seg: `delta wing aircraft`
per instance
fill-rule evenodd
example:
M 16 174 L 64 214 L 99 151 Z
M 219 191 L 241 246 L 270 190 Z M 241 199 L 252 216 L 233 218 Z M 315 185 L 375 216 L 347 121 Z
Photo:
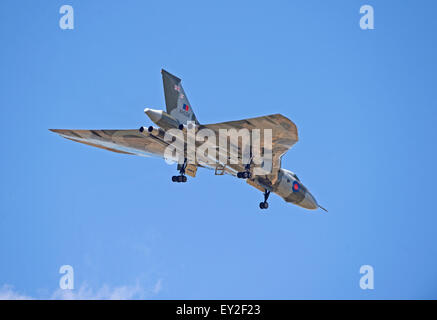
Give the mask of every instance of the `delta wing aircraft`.
M 228 174 L 244 180 L 250 185 L 263 192 L 264 200 L 258 205 L 262 209 L 268 209 L 267 201 L 271 192 L 275 193 L 286 201 L 307 209 L 325 209 L 319 205 L 314 197 L 294 173 L 281 167 L 281 158 L 298 140 L 297 127 L 292 121 L 280 114 L 275 114 L 241 120 L 209 124 L 200 124 L 195 115 L 181 84 L 181 79 L 162 69 L 162 74 L 166 107 L 166 111 L 147 108 L 143 110 L 157 127 L 152 126 L 128 130 L 87 130 L 49 129 L 65 138 L 78 142 L 118 153 L 143 156 L 155 156 L 176 161 L 179 175 L 171 177 L 173 182 L 187 182 L 187 175 L 194 178 L 199 167 L 211 169 L 218 175 Z M 251 148 L 249 162 L 228 163 L 231 157 L 230 150 L 221 148 L 216 139 L 208 139 L 209 147 L 217 151 L 218 156 L 212 160 L 204 154 L 192 161 L 187 161 L 187 155 L 189 151 L 189 143 L 185 142 L 181 145 L 183 159 L 176 155 L 171 159 L 166 152 L 171 143 L 166 136 L 167 131 L 180 131 L 183 136 L 187 137 L 189 131 L 194 126 L 197 133 L 202 129 L 208 129 L 218 137 L 222 130 L 261 129 L 271 129 L 271 146 L 266 145 L 266 141 L 259 138 L 257 142 L 264 154 L 270 154 L 270 170 L 261 174 L 255 174 L 256 164 L 265 162 L 255 161 Z M 199 142 L 195 141 L 194 148 L 199 147 Z M 235 150 L 241 151 L 242 146 L 238 145 Z

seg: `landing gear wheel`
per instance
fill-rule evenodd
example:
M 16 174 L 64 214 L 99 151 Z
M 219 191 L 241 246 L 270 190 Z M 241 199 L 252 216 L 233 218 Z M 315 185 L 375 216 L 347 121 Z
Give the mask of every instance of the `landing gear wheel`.
M 187 177 L 183 175 L 178 175 L 180 176 L 172 176 L 172 182 L 185 182 L 187 181 Z
M 182 164 L 178 164 L 177 170 L 178 168 L 180 175 L 178 176 L 172 176 L 172 181 L 175 182 L 187 182 L 187 178 L 185 175 L 185 171 L 187 164 L 187 159 L 184 159 L 184 163 Z
M 237 178 L 246 179 L 251 178 L 251 173 L 248 171 L 244 171 L 242 172 L 238 172 L 237 174 Z
M 270 194 L 270 190 L 269 192 L 266 188 L 264 194 L 264 201 L 262 202 L 260 202 L 259 207 L 262 209 L 267 209 L 268 207 L 269 206 L 267 201 Z
M 267 209 L 268 207 L 268 202 L 260 202 L 259 207 L 262 209 Z

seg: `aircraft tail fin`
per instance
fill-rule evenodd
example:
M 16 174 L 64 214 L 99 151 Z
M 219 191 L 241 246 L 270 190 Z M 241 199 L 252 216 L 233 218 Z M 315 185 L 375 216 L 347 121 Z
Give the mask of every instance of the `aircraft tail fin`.
M 167 113 L 169 114 L 179 121 L 180 124 L 187 124 L 188 121 L 193 121 L 197 124 L 199 124 L 182 86 L 179 78 L 162 69 L 161 72 L 163 80 L 164 91 L 166 107 Z

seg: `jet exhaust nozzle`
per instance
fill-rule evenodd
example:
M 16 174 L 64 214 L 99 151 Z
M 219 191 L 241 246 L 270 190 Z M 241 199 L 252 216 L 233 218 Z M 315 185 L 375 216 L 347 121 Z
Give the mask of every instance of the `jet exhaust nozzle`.
M 158 136 L 160 132 L 160 129 L 158 128 L 152 127 L 154 126 L 149 126 L 148 129 L 148 131 L 151 135 Z
M 195 129 L 197 132 L 198 128 L 197 125 L 191 121 L 186 124 L 179 124 L 178 129 L 183 131 L 184 130 L 190 130 Z

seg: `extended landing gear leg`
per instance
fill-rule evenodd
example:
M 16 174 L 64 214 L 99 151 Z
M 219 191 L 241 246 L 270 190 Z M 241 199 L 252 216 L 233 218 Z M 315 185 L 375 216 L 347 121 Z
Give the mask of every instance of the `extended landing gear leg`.
M 237 173 L 237 177 L 241 179 L 249 179 L 253 176 L 252 175 L 250 171 L 250 164 L 247 164 L 245 167 L 245 171 L 239 172 Z
M 183 164 L 178 164 L 178 168 L 180 175 L 178 176 L 172 176 L 172 181 L 175 182 L 185 182 L 187 181 L 187 177 L 185 175 L 185 170 L 187 166 L 187 160 L 185 157 Z
M 270 194 L 270 191 L 266 190 L 265 189 L 264 196 L 264 202 L 260 202 L 259 207 L 262 209 L 267 209 L 268 207 L 268 203 L 267 201 Z
M 245 168 L 245 171 L 239 172 L 237 173 L 237 177 L 241 179 L 248 179 L 252 178 L 251 167 L 252 160 L 251 159 L 250 163 L 246 164 L 244 170 Z

